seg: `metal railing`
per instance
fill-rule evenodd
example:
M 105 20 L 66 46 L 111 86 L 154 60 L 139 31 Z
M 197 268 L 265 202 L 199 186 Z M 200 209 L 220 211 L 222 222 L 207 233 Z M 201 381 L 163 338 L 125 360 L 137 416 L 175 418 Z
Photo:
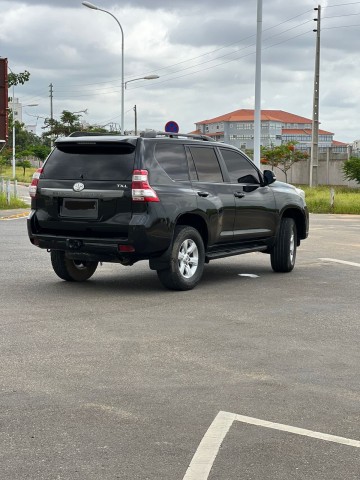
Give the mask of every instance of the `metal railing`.
M 11 201 L 11 195 L 15 198 L 19 197 L 18 196 L 17 180 L 14 181 L 12 187 L 13 185 L 13 195 L 11 192 L 11 183 L 9 178 L 5 179 L 4 177 L 0 177 L 0 194 L 5 194 L 6 199 L 6 203 L 9 205 Z

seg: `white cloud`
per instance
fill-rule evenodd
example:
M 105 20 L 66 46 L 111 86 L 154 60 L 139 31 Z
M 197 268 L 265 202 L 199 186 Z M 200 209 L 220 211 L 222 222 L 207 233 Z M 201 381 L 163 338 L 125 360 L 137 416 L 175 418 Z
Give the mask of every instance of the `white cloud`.
M 155 73 L 161 76 L 158 80 L 130 83 L 125 93 L 125 127 L 133 125 L 133 106 L 137 104 L 139 127 L 162 129 L 168 120 L 177 120 L 182 131 L 192 131 L 196 121 L 214 117 L 241 108 L 254 108 L 255 39 L 256 29 L 256 2 L 228 0 L 225 5 L 217 1 L 195 2 L 188 0 L 169 2 L 162 0 L 134 0 L 121 3 L 110 0 L 93 1 L 101 7 L 110 11 L 120 20 L 125 36 L 125 80 Z M 40 103 L 36 110 L 41 117 L 49 115 L 49 83 L 54 87 L 54 114 L 59 115 L 64 108 L 73 111 L 88 109 L 87 122 L 94 123 L 120 122 L 121 62 L 121 35 L 115 20 L 105 13 L 83 7 L 80 0 L 36 0 L 8 1 L 0 0 L 0 55 L 9 59 L 9 64 L 14 71 L 30 70 L 31 76 L 29 83 L 16 88 L 16 95 L 24 103 Z M 312 110 L 315 40 L 314 1 L 306 0 L 297 5 L 281 0 L 271 0 L 263 4 L 262 101 L 262 108 L 283 110 L 311 118 Z M 320 101 L 321 128 L 335 132 L 337 140 L 352 141 L 360 137 L 358 114 L 360 83 L 360 65 L 358 61 L 359 28 L 347 25 L 360 23 L 360 4 L 323 8 L 321 58 Z

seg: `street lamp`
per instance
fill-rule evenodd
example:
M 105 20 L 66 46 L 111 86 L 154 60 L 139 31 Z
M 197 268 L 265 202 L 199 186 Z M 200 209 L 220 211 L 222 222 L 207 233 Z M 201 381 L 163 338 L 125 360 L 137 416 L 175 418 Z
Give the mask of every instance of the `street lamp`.
M 134 81 L 141 80 L 152 80 L 160 78 L 159 76 L 155 74 L 156 75 L 150 75 L 133 79 L 129 80 L 125 82 L 125 89 L 127 88 L 127 84 Z M 137 135 L 137 107 L 138 106 L 134 105 L 133 110 L 134 110 L 135 120 L 135 135 Z
M 160 78 L 158 75 L 150 75 L 142 77 L 141 77 L 129 80 L 125 82 L 125 89 L 127 88 L 127 84 L 134 81 L 141 80 L 152 80 Z
M 120 132 L 122 136 L 124 132 L 124 91 L 125 87 L 124 80 L 124 35 L 122 27 L 120 23 L 116 17 L 110 12 L 106 10 L 102 9 L 95 5 L 87 1 L 83 1 L 82 4 L 87 7 L 91 9 L 98 10 L 106 13 L 113 17 L 119 26 L 121 32 L 122 38 L 122 65 L 121 88 L 121 130 Z
M 12 175 L 14 180 L 15 180 L 16 172 L 16 143 L 15 138 L 16 134 L 15 123 L 15 103 L 14 90 L 14 86 L 13 84 L 12 111 L 12 120 L 13 124 L 12 129 Z M 26 105 L 23 106 L 27 107 L 31 107 L 38 106 L 38 104 L 30 104 Z

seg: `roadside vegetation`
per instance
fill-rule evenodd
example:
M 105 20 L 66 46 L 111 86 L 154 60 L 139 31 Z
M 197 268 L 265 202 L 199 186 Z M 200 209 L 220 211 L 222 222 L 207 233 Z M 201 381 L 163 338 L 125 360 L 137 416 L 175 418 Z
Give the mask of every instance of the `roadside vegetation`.
M 343 186 L 328 186 L 310 187 L 299 185 L 297 186 L 306 192 L 306 201 L 310 213 L 323 213 L 346 214 L 355 214 L 360 215 L 360 188 L 350 188 Z M 333 189 L 334 196 L 331 194 Z
M 8 204 L 6 198 L 6 194 L 1 192 L 0 197 L 0 210 L 4 210 L 22 208 L 29 208 L 29 205 L 19 198 L 15 198 L 12 194 L 10 200 L 10 204 Z
M 29 184 L 31 183 L 33 173 L 36 171 L 37 167 L 30 166 L 25 168 L 25 174 L 24 172 L 24 168 L 21 166 L 17 166 L 15 170 L 15 179 L 19 182 Z M 12 170 L 12 166 L 5 166 L 0 173 L 0 177 L 2 177 L 6 180 L 8 179 L 13 180 Z
M 60 136 L 66 136 L 73 132 L 83 130 L 104 133 L 109 133 L 104 127 L 85 125 L 81 117 L 86 110 L 79 112 L 72 112 L 64 110 L 59 119 L 53 119 L 47 118 L 44 123 L 44 131 L 41 137 L 27 131 L 24 124 L 15 121 L 16 155 L 16 162 L 15 179 L 20 183 L 30 184 L 33 174 L 46 158 L 50 151 L 50 139 Z M 299 185 L 306 193 L 306 199 L 310 213 L 360 214 L 360 189 L 343 187 L 320 186 L 311 188 Z M 264 167 L 279 168 L 286 176 L 293 164 L 306 158 L 306 154 L 296 149 L 296 142 L 289 142 L 280 146 L 262 147 L 261 156 L 261 162 Z M 10 112 L 9 117 L 9 137 L 7 143 L 0 153 L 0 178 L 13 180 L 12 169 L 12 144 L 13 120 Z M 352 157 L 343 165 L 344 178 L 357 181 L 360 185 L 360 159 Z M 0 193 L 0 209 L 21 208 L 28 208 L 27 204 L 22 201 L 11 196 L 10 206 L 6 202 L 6 193 Z M 9 86 L 15 85 L 19 86 L 30 80 L 30 73 L 26 70 L 18 74 L 9 73 Z M 252 157 L 252 151 L 246 152 Z

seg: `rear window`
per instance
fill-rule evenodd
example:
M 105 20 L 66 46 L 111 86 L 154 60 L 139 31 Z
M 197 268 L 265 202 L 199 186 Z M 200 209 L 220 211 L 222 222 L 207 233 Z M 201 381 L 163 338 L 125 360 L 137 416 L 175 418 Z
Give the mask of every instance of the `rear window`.
M 78 144 L 74 143 L 68 144 L 58 145 L 49 157 L 45 164 L 42 177 L 46 178 L 70 180 L 76 179 L 93 180 L 130 180 L 133 172 L 135 153 L 135 146 L 128 143 L 110 143 L 94 144 Z

